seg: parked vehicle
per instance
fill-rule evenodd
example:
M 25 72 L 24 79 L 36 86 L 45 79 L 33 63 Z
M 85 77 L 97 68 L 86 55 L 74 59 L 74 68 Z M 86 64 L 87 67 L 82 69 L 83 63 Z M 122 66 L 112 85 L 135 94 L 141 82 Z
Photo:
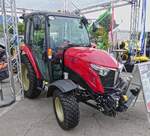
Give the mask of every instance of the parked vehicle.
M 24 16 L 25 28 L 25 43 L 21 47 L 22 71 L 22 77 L 24 89 L 24 93 L 26 97 L 30 98 L 34 98 L 38 97 L 43 89 L 47 89 L 47 96 L 52 96 L 53 98 L 54 111 L 56 116 L 57 121 L 61 128 L 68 130 L 73 128 L 77 126 L 79 122 L 80 113 L 79 108 L 79 102 L 85 103 L 97 109 L 102 112 L 106 115 L 112 116 L 116 116 L 116 112 L 122 112 L 127 110 L 129 105 L 127 105 L 128 100 L 128 96 L 126 94 L 127 89 L 127 85 L 125 81 L 120 77 L 120 73 L 122 69 L 121 65 L 112 57 L 106 52 L 92 47 L 89 38 L 85 23 L 79 16 L 67 14 L 59 13 L 55 13 L 40 12 L 36 13 L 31 13 Z M 139 91 L 140 90 L 132 90 L 131 93 L 136 97 Z M 91 104 L 88 100 L 93 101 Z

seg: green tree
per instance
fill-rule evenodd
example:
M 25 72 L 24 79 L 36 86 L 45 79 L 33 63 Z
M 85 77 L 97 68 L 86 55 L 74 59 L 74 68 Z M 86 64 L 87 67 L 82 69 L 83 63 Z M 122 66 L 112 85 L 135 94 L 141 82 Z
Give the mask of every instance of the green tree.
M 24 33 L 25 28 L 24 23 L 19 22 L 18 25 L 18 31 L 19 35 L 23 35 Z
M 19 35 L 23 35 L 24 33 L 24 23 L 19 22 L 18 25 L 18 29 Z M 4 25 L 0 24 L 0 33 L 3 33 L 3 26 Z M 10 29 L 9 32 L 10 33 L 12 34 L 13 33 L 13 29 Z

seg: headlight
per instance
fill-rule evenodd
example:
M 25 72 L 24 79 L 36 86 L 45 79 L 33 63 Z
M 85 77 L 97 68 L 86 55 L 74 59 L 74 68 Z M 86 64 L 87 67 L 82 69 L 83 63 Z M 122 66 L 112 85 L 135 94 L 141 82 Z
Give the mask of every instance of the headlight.
M 100 76 L 107 76 L 107 75 L 109 72 L 111 70 L 104 67 L 97 66 L 96 64 L 91 64 L 91 66 L 94 70 L 98 72 Z

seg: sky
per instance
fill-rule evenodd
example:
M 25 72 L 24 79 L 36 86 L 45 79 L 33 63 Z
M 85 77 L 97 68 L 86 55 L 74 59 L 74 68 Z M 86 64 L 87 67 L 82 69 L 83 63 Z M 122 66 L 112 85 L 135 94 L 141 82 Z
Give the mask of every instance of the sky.
M 66 0 L 16 0 L 17 7 L 33 8 L 43 10 L 43 9 L 48 10 L 57 11 L 59 9 L 63 9 L 64 7 L 64 1 Z M 92 5 L 96 3 L 99 3 L 107 1 L 108 0 L 68 0 L 69 4 L 69 9 L 70 9 L 74 8 L 71 3 L 73 2 L 77 7 L 81 8 L 85 7 L 89 5 Z
M 16 0 L 16 3 L 17 7 L 27 8 L 31 9 L 46 10 L 52 11 L 63 10 L 64 8 L 64 0 Z M 115 20 L 120 24 L 119 28 L 122 30 L 129 30 L 130 26 L 130 14 L 131 10 L 130 6 L 126 6 L 124 7 L 116 8 L 115 11 Z M 72 2 L 77 6 L 75 7 L 81 8 L 86 7 L 90 5 L 94 5 L 98 3 L 101 3 L 109 0 L 68 0 L 69 2 L 68 6 L 67 6 L 69 10 L 71 10 L 75 9 L 75 8 L 72 3 Z M 150 31 L 150 11 L 149 13 L 150 6 L 150 0 L 147 0 L 147 16 L 146 27 L 146 31 Z M 86 15 L 87 18 L 95 18 L 102 13 L 102 11 L 98 11 L 100 12 L 97 12 Z

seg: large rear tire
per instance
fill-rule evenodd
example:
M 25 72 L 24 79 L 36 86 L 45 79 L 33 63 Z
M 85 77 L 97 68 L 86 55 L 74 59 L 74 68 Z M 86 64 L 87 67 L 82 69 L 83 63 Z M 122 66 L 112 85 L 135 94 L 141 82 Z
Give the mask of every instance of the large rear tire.
M 30 62 L 26 56 L 24 55 L 21 56 L 21 60 L 22 76 L 22 82 L 24 90 L 24 95 L 28 98 L 32 99 L 38 97 L 40 95 L 41 91 L 37 89 L 37 79 L 33 68 Z
M 56 117 L 58 123 L 61 128 L 65 130 L 69 130 L 72 129 L 78 125 L 79 121 L 80 112 L 79 111 L 79 105 L 76 99 L 73 95 L 72 93 L 62 93 L 60 90 L 56 89 L 53 94 L 53 104 L 54 110 Z

